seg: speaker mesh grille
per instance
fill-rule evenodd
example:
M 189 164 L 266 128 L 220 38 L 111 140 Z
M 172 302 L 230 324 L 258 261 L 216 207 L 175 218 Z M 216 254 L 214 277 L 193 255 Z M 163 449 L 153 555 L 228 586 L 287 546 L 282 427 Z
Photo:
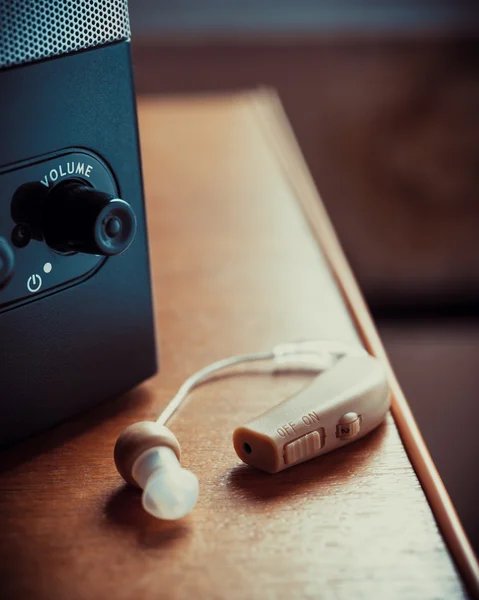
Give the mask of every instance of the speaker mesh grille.
M 130 31 L 127 0 L 0 0 L 0 69 L 35 61 L 130 38 Z

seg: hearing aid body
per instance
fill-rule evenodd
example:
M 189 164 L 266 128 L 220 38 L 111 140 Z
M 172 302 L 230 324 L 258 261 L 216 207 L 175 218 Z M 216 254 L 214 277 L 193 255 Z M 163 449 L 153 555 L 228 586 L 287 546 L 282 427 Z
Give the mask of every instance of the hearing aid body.
M 346 356 L 323 374 L 315 378 L 307 388 L 286 400 L 234 431 L 233 442 L 236 453 L 245 463 L 271 473 L 275 473 L 350 443 L 366 435 L 382 422 L 390 406 L 390 394 L 383 366 L 376 358 L 366 356 Z

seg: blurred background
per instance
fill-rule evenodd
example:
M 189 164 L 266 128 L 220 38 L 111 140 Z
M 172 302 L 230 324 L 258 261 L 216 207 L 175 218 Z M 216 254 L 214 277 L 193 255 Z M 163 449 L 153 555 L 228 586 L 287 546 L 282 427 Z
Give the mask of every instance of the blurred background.
M 473 545 L 479 553 L 479 226 L 479 2 L 390 0 L 362 2 L 349 0 L 133 0 L 130 4 L 136 82 L 138 95 L 230 91 L 266 85 L 277 89 L 312 173 L 376 321 L 389 355 L 434 459 Z

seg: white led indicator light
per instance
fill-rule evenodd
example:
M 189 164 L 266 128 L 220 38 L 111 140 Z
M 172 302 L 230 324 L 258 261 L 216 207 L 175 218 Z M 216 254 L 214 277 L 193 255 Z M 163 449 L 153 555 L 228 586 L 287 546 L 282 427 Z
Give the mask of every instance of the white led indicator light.
M 52 270 L 52 264 L 50 262 L 46 262 L 43 267 L 43 271 L 47 274 L 49 274 Z

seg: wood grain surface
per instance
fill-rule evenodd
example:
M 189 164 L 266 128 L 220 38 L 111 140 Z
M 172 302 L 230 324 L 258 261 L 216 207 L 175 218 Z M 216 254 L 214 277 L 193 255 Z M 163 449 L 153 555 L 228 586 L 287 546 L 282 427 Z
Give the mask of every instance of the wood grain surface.
M 230 443 L 233 429 L 307 383 L 308 377 L 272 377 L 265 368 L 244 369 L 241 377 L 227 377 L 198 389 L 171 425 L 182 445 L 184 466 L 197 473 L 202 488 L 198 505 L 190 516 L 176 523 L 157 522 L 141 511 L 139 492 L 124 486 L 114 468 L 112 454 L 116 438 L 126 425 L 141 419 L 153 419 L 187 376 L 209 362 L 231 354 L 266 349 L 277 342 L 301 338 L 333 338 L 360 344 L 353 320 L 299 205 L 297 198 L 257 120 L 262 117 L 249 94 L 233 97 L 159 100 L 152 98 L 140 102 L 140 124 L 161 366 L 161 374 L 128 394 L 23 443 L 0 456 L 0 597 L 54 600 L 139 599 L 184 599 L 399 598 L 403 599 L 464 598 L 466 594 L 399 437 L 392 416 L 371 436 L 336 452 L 273 476 L 242 466 Z

